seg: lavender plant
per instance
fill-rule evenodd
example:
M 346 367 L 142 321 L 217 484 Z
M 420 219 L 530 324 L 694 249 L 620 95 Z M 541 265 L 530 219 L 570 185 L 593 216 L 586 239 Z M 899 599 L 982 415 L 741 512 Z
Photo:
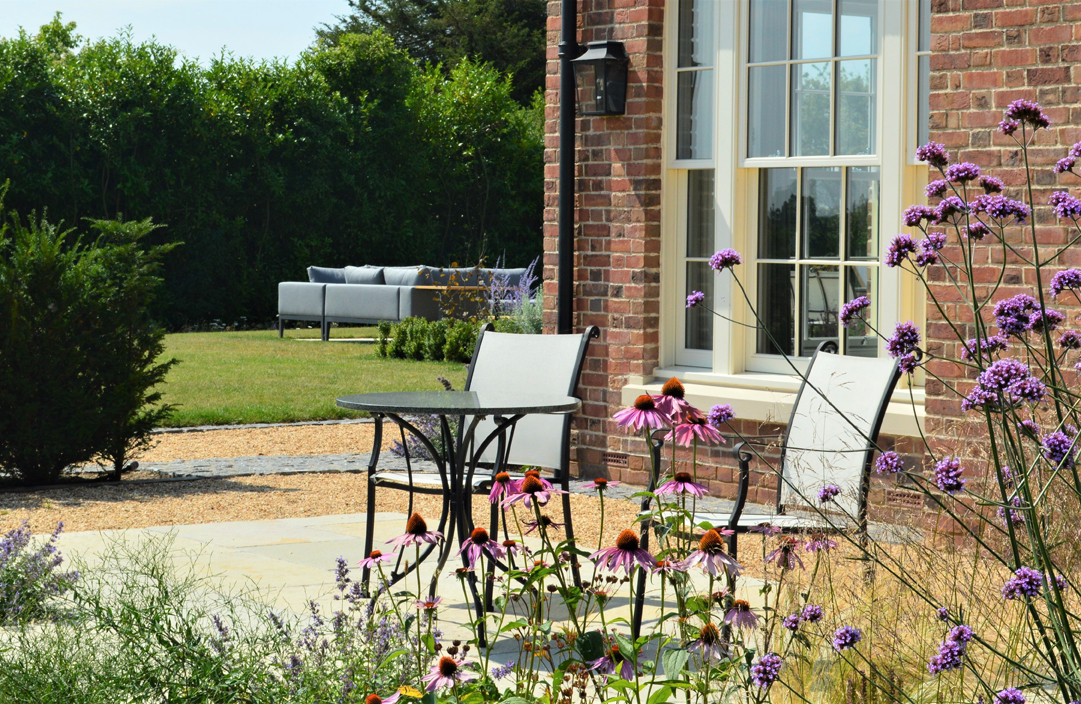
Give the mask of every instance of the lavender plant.
M 60 571 L 64 560 L 55 543 L 63 529 L 63 523 L 59 523 L 51 535 L 35 549 L 29 523 L 25 521 L 19 528 L 8 531 L 0 540 L 0 625 L 29 622 L 49 615 L 54 609 L 57 599 L 70 589 L 79 577 L 78 571 Z

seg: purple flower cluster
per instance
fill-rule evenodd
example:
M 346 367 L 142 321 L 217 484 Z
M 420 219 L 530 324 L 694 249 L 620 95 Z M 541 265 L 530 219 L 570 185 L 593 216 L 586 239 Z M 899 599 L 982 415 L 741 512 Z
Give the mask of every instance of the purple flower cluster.
M 822 620 L 824 613 L 822 607 L 814 604 L 807 604 L 801 612 L 801 619 L 806 622 L 811 623 L 816 623 Z
M 1027 700 L 1023 693 L 1019 690 L 1011 687 L 1000 691 L 995 695 L 994 704 L 1026 704 Z
M 1052 171 L 1056 174 L 1071 172 L 1075 166 L 1076 162 L 1076 157 L 1072 156 L 1067 156 L 1057 161 Z
M 700 291 L 692 291 L 686 298 L 686 308 L 689 309 L 694 308 L 705 300 L 705 294 Z
M 1065 191 L 1056 191 L 1051 194 L 1048 201 L 1057 217 L 1061 219 L 1068 218 L 1076 220 L 1081 216 L 1081 200 L 1074 197 Z
M 1024 99 L 1019 99 L 1012 102 L 1006 109 L 1004 113 L 1005 119 L 1020 122 L 1025 122 L 1030 124 L 1037 128 L 1048 128 L 1051 122 L 1047 115 L 1043 112 L 1042 107 L 1036 102 Z
M 780 669 L 783 662 L 781 657 L 777 653 L 770 652 L 760 657 L 756 662 L 751 665 L 750 674 L 752 682 L 761 688 L 767 688 L 778 679 Z
M 910 235 L 903 233 L 897 235 L 891 240 L 886 257 L 885 262 L 888 267 L 895 267 L 899 266 L 907 259 L 909 255 L 917 253 L 917 244 Z
M 1070 268 L 1056 273 L 1052 278 L 1050 285 L 1050 292 L 1052 297 L 1055 298 L 1065 290 L 1076 291 L 1081 290 L 1081 270 L 1074 268 Z
M 949 184 L 947 180 L 938 179 L 930 182 L 925 188 L 925 195 L 929 198 L 940 197 L 946 194 L 949 188 Z M 926 206 L 913 206 L 904 212 L 907 213 L 914 208 L 926 208 Z M 926 209 L 930 211 L 932 209 L 928 208 Z
M 827 484 L 820 488 L 818 495 L 819 503 L 826 503 L 830 502 L 841 493 L 841 488 L 835 484 Z
M 794 613 L 785 617 L 782 622 L 782 626 L 786 629 L 792 632 L 797 632 L 802 622 L 800 614 Z
M 974 635 L 972 629 L 965 625 L 958 625 L 951 629 L 946 638 L 940 645 L 937 654 L 932 657 L 928 665 L 928 669 L 931 674 L 936 674 L 946 671 L 960 669 L 963 665 L 963 660 L 967 650 L 967 645 Z
M 949 613 L 947 607 L 941 607 L 936 610 L 937 617 L 943 621 L 948 621 L 949 617 Z
M 1008 340 L 1005 336 L 999 335 L 992 335 L 978 341 L 974 338 L 969 339 L 964 345 L 961 352 L 961 360 L 971 360 L 975 359 L 977 350 L 981 353 L 980 355 L 983 359 L 990 360 L 992 352 L 1004 350 L 1008 347 Z
M 898 369 L 904 373 L 911 375 L 919 365 L 919 360 L 914 352 L 898 358 Z
M 980 184 L 986 193 L 998 193 L 1002 192 L 1005 186 L 1002 180 L 996 177 L 984 175 L 980 177 Z
M 1008 136 L 1013 134 L 1020 126 L 1020 124 L 1017 120 L 1005 119 L 999 122 L 999 130 L 1004 134 Z
M 931 231 L 927 233 L 926 237 L 920 241 L 920 252 L 916 259 L 916 263 L 920 266 L 929 266 L 938 263 L 939 259 L 938 252 L 946 245 L 946 235 L 942 232 Z
M 731 268 L 742 263 L 741 255 L 731 248 L 727 248 L 717 252 L 710 258 L 709 263 L 710 267 L 716 271 L 721 271 L 725 269 Z
M 903 463 L 898 454 L 893 451 L 887 451 L 880 454 L 875 463 L 875 469 L 877 473 L 884 474 L 894 474 L 900 472 L 903 468 Z
M 947 180 L 957 183 L 966 183 L 980 178 L 980 170 L 977 165 L 967 162 L 950 165 L 947 169 L 945 174 Z
M 941 224 L 945 223 L 954 215 L 968 212 L 969 206 L 959 196 L 948 196 L 941 201 L 935 209 L 934 224 Z M 988 198 L 994 196 L 979 196 L 979 198 Z
M 860 629 L 848 626 L 844 626 L 836 630 L 834 635 L 833 644 L 835 651 L 840 652 L 853 648 L 862 638 L 862 633 Z
M 890 356 L 895 359 L 911 353 L 917 351 L 920 341 L 919 329 L 916 325 L 910 322 L 898 323 L 895 327 L 894 335 L 887 342 L 887 350 Z
M 978 221 L 968 225 L 966 230 L 963 231 L 967 236 L 969 238 L 976 241 L 981 241 L 992 233 L 990 230 L 984 223 Z
M 1011 199 L 999 194 L 983 194 L 973 200 L 971 204 L 971 211 L 977 213 L 985 213 L 992 218 L 1000 221 L 1004 224 L 1015 218 L 1018 224 L 1024 224 L 1029 216 L 1031 211 L 1025 203 Z
M 1011 298 L 1000 301 L 996 304 L 993 310 L 997 325 L 1002 332 L 1007 335 L 1019 336 L 1030 329 L 1034 313 L 1038 309 L 1039 305 L 1035 298 L 1026 294 L 1017 294 Z
M 863 311 L 870 307 L 871 303 L 867 296 L 859 296 L 843 305 L 839 316 L 839 320 L 844 327 L 848 328 L 852 323 L 854 317 L 862 317 Z
M 948 154 L 944 145 L 933 142 L 930 142 L 917 148 L 916 153 L 917 160 L 928 163 L 930 165 L 941 169 L 947 166 L 949 159 Z
M 1007 600 L 1015 600 L 1027 597 L 1035 597 L 1040 594 L 1043 584 L 1043 575 L 1033 568 L 1022 566 L 1016 570 L 1014 574 L 1003 586 L 1001 590 L 1003 598 Z
M 1074 463 L 1074 441 L 1062 431 L 1056 431 L 1045 435 L 1040 439 L 1043 447 L 1043 456 L 1056 467 L 1071 467 Z
M 924 205 L 912 205 L 903 212 L 902 220 L 904 225 L 908 227 L 920 227 L 924 221 L 930 222 L 936 220 L 936 211 L 931 207 Z M 943 184 L 946 182 L 938 182 Z
M 22 622 L 42 616 L 49 609 L 49 601 L 70 589 L 79 576 L 78 571 L 62 572 L 58 571 L 63 559 L 55 544 L 63 528 L 63 523 L 59 523 L 49 539 L 38 546 L 36 550 L 30 550 L 32 534 L 28 523 L 24 521 L 20 527 L 9 531 L 0 538 L 0 624 Z
M 1030 330 L 1034 332 L 1041 333 L 1045 330 L 1052 331 L 1056 330 L 1065 320 L 1065 315 L 1058 311 L 1051 309 L 1045 309 L 1034 314 L 1030 326 Z
M 945 457 L 935 465 L 934 474 L 935 474 L 934 481 L 937 487 L 945 493 L 952 495 L 956 494 L 963 490 L 966 480 L 961 476 L 964 470 L 961 466 L 958 458 L 954 457 Z
M 1003 506 L 999 506 L 996 512 L 997 516 L 1005 523 L 1012 523 L 1016 525 L 1025 523 L 1025 516 L 1023 512 L 1019 510 L 1008 509 Z M 1010 501 L 1010 505 L 1015 509 L 1021 506 L 1021 498 L 1015 495 Z
M 977 378 L 978 388 L 996 398 L 1008 395 L 1015 401 L 1026 401 L 1037 403 L 1043 399 L 1046 389 L 1043 383 L 1031 375 L 1029 367 L 1019 360 L 1011 358 L 1006 358 L 993 363 Z
M 707 421 L 711 426 L 719 428 L 723 424 L 732 420 L 735 416 L 732 406 L 728 404 L 719 404 L 713 406 L 707 414 Z
M 1076 331 L 1069 330 L 1062 333 L 1057 342 L 1064 350 L 1074 350 L 1081 349 L 1081 334 Z

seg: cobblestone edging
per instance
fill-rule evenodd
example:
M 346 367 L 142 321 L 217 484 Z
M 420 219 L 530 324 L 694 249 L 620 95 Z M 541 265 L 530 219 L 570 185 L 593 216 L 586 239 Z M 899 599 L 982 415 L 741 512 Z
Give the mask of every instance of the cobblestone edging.
M 242 430 L 304 426 L 342 425 L 370 423 L 374 421 L 370 418 L 358 418 L 354 419 L 346 419 L 315 421 L 308 421 L 281 423 L 266 423 L 223 425 L 212 425 L 170 428 L 157 428 L 151 431 L 154 434 L 175 434 L 224 430 Z

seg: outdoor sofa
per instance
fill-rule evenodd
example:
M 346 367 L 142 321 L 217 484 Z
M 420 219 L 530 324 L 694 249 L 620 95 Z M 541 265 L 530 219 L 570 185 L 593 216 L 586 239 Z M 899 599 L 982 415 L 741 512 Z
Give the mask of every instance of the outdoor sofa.
M 381 321 L 398 322 L 408 317 L 420 317 L 430 320 L 441 319 L 449 294 L 472 292 L 476 295 L 453 296 L 453 304 L 459 308 L 478 307 L 494 277 L 498 275 L 507 287 L 517 286 L 526 269 L 436 268 L 425 266 L 389 267 L 367 265 L 358 267 L 349 266 L 342 268 L 308 267 L 308 282 L 281 282 L 278 286 L 278 335 L 283 336 L 284 320 L 319 322 L 323 340 L 328 339 L 330 323 L 374 324 Z

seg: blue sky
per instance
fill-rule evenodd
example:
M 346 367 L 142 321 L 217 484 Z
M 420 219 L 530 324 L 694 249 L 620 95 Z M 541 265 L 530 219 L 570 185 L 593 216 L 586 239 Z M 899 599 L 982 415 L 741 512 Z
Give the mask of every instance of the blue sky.
M 347 14 L 349 7 L 346 0 L 0 0 L 0 36 L 6 37 L 16 35 L 20 26 L 32 32 L 49 21 L 55 12 L 61 12 L 65 21 L 76 21 L 79 34 L 88 39 L 115 36 L 118 29 L 130 25 L 135 39 L 144 40 L 154 36 L 161 42 L 173 46 L 186 56 L 204 61 L 225 47 L 235 55 L 265 59 L 277 57 L 295 59 L 315 38 L 315 26 L 334 21 L 335 16 Z

